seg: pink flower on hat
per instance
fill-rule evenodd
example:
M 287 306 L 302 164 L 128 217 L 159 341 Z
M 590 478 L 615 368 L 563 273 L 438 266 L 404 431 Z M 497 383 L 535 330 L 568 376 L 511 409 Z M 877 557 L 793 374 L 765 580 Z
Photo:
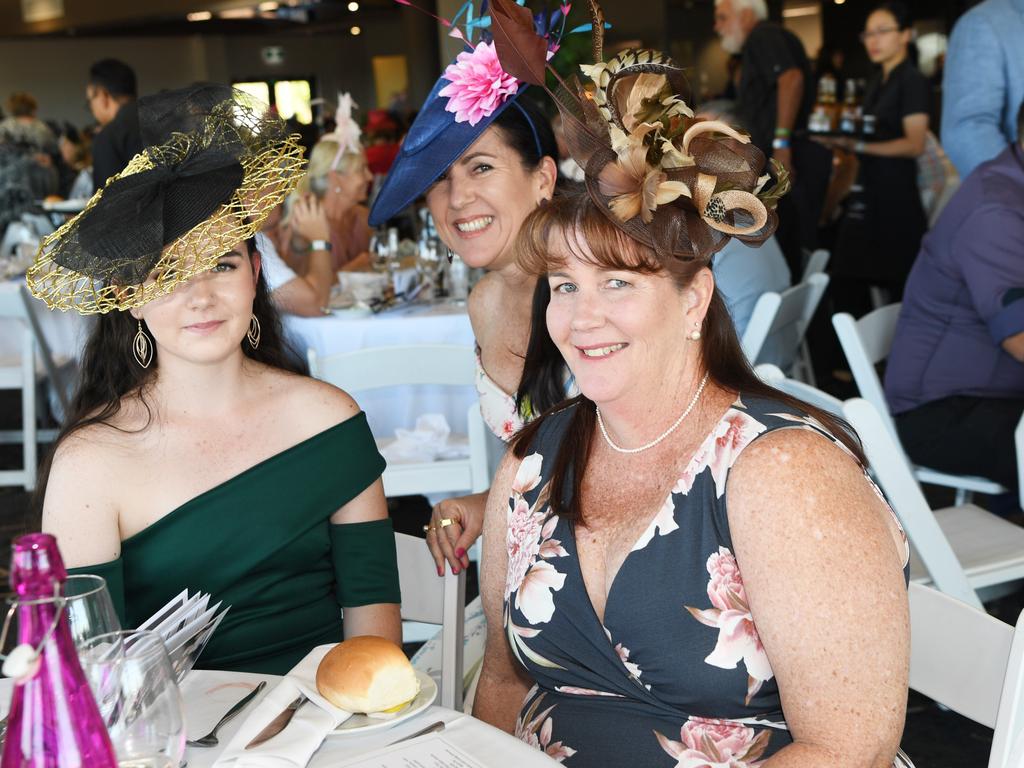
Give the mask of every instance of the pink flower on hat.
M 455 122 L 468 122 L 474 127 L 481 119 L 489 116 L 501 106 L 509 96 L 517 93 L 519 81 L 505 72 L 501 67 L 493 43 L 481 42 L 470 52 L 459 53 L 455 62 L 447 67 L 443 76 L 450 83 L 437 94 L 449 99 L 445 110 L 455 114 Z

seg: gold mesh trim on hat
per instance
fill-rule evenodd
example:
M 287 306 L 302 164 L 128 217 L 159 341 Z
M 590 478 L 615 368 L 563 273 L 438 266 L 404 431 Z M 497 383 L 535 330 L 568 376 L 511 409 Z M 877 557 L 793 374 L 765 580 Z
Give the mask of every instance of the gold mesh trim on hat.
M 238 159 L 243 171 L 242 183 L 228 201 L 207 218 L 165 247 L 148 280 L 140 284 L 119 284 L 113 279 L 86 275 L 63 266 L 59 262 L 63 248 L 78 248 L 77 231 L 80 223 L 102 199 L 103 190 L 97 191 L 83 210 L 42 241 L 34 265 L 27 271 L 26 280 L 32 294 L 45 302 L 50 309 L 71 310 L 86 315 L 135 308 L 168 294 L 181 283 L 212 268 L 223 254 L 240 242 L 254 236 L 272 210 L 291 192 L 301 175 L 305 162 L 298 135 L 292 134 L 264 144 L 258 151 L 245 151 Z M 248 148 L 259 141 L 236 108 L 231 123 L 211 126 L 209 120 L 225 120 L 224 115 L 209 117 L 205 131 L 194 133 L 174 133 L 166 143 L 145 149 L 133 158 L 121 173 L 107 180 L 104 190 L 120 178 L 152 169 L 158 165 L 176 163 L 216 137 L 227 126 Z M 104 273 L 115 275 L 119 264 L 111 263 Z

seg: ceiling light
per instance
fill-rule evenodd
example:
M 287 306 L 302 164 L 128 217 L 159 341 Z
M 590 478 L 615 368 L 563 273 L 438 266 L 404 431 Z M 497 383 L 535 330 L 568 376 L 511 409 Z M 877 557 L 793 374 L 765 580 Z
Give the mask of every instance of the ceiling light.
M 351 26 L 350 31 L 351 35 L 356 36 L 360 35 L 362 30 L 359 26 Z
M 347 7 L 350 12 L 355 12 L 359 10 L 359 3 L 354 1 L 348 3 Z
M 191 22 L 197 22 L 210 20 L 212 17 L 212 13 L 208 11 L 200 11 L 200 12 L 187 13 L 187 20 Z
M 221 11 L 218 14 L 220 18 L 227 19 L 252 19 L 255 15 L 253 8 L 235 8 Z
M 277 10 L 280 5 L 276 2 L 263 2 L 258 5 L 258 10 L 261 12 L 272 12 Z
M 841 5 L 845 3 L 845 0 L 834 0 L 835 4 L 837 5 Z

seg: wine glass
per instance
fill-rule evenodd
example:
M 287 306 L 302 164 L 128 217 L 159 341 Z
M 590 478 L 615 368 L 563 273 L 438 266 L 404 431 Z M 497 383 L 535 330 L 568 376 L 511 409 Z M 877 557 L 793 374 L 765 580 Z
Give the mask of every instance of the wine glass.
M 151 631 L 127 630 L 93 637 L 79 648 L 79 658 L 105 721 L 121 768 L 178 768 L 184 755 L 186 735 L 183 703 L 165 646 L 159 635 Z
M 72 575 L 67 577 L 64 587 L 64 595 L 66 599 L 66 609 L 73 642 L 77 648 L 90 639 L 96 636 L 116 632 L 122 629 L 104 578 L 94 575 Z

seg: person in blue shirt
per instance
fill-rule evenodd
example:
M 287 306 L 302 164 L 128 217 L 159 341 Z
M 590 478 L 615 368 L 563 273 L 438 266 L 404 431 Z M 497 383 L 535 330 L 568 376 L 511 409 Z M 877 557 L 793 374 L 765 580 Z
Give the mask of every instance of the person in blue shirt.
M 963 179 L 979 165 L 1001 153 L 1007 144 L 1016 141 L 1015 117 L 1017 108 L 1024 98 L 1024 0 L 985 0 L 962 16 L 953 29 L 945 62 L 943 86 L 944 97 L 941 138 L 943 146 Z
M 1014 431 L 1024 412 L 1024 103 L 1017 114 L 1017 138 L 995 158 L 980 165 L 962 184 L 926 238 L 909 277 L 885 376 L 885 392 L 903 445 L 912 461 L 946 472 L 984 476 L 1013 489 L 1018 486 Z

